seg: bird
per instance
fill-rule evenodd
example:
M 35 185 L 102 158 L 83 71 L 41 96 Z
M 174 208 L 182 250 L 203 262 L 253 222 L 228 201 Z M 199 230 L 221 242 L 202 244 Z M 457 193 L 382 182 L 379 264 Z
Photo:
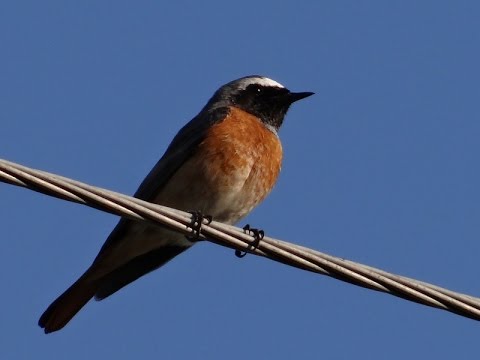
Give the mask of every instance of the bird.
M 177 133 L 163 155 L 140 185 L 134 197 L 150 202 L 187 211 L 197 211 L 223 223 L 234 224 L 243 218 L 267 196 L 275 185 L 280 172 L 283 153 L 278 131 L 290 106 L 297 101 L 313 95 L 313 92 L 292 92 L 276 81 L 264 76 L 250 75 L 226 83 L 217 90 L 200 112 Z M 106 240 L 90 267 L 62 294 L 49 306 L 41 316 L 38 323 L 46 334 L 62 329 L 93 297 L 97 300 L 105 299 L 130 283 L 160 267 L 192 246 L 196 242 L 182 234 L 158 225 L 121 218 Z

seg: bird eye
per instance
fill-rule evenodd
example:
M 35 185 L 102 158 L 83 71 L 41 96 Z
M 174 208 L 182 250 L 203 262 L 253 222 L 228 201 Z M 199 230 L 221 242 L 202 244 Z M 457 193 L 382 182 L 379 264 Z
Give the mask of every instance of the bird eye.
M 262 87 L 256 84 L 253 84 L 249 86 L 249 90 L 253 93 L 256 93 L 257 94 L 262 92 Z

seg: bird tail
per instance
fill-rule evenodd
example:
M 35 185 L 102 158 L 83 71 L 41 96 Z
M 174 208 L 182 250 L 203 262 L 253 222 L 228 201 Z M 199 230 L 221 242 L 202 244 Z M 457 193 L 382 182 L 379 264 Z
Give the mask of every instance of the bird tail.
M 41 328 L 44 328 L 45 334 L 60 330 L 64 327 L 95 294 L 97 287 L 96 281 L 91 281 L 88 276 L 88 270 L 81 277 L 62 294 L 47 308 L 40 318 L 38 323 Z

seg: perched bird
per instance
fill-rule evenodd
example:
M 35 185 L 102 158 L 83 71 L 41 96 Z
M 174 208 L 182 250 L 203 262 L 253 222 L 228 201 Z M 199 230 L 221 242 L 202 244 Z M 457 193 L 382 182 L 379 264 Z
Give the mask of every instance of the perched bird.
M 291 104 L 296 101 L 311 96 L 313 92 L 292 92 L 274 80 L 261 76 L 247 76 L 228 83 L 219 88 L 201 111 L 178 132 L 164 154 L 142 183 L 134 196 L 143 200 L 187 211 L 195 210 L 208 215 L 217 221 L 234 224 L 245 216 L 267 196 L 275 184 L 280 171 L 282 158 L 282 147 L 277 133 Z M 39 325 L 47 334 L 63 328 L 84 305 L 93 297 L 98 300 L 102 300 L 142 276 L 161 266 L 193 245 L 192 241 L 181 234 L 160 226 L 122 218 L 109 236 L 92 264 L 81 277 L 51 304 L 39 319 Z

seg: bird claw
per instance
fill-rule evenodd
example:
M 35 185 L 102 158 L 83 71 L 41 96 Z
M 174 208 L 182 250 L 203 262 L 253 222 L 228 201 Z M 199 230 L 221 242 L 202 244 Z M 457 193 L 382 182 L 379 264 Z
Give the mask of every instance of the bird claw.
M 249 235 L 253 235 L 254 239 L 249 245 L 247 249 L 250 250 L 256 250 L 260 242 L 264 237 L 265 235 L 264 231 L 256 228 L 251 228 L 249 224 L 246 224 L 243 228 L 244 232 Z M 239 250 L 235 250 L 235 254 L 238 258 L 242 258 L 246 256 L 247 252 L 243 252 Z
M 191 235 L 187 235 L 187 239 L 192 242 L 196 242 L 200 240 L 200 236 L 202 225 L 204 224 L 204 220 L 206 225 L 210 224 L 212 221 L 212 216 L 208 215 L 203 215 L 202 211 L 189 211 L 192 215 L 192 221 L 191 225 L 192 231 Z

